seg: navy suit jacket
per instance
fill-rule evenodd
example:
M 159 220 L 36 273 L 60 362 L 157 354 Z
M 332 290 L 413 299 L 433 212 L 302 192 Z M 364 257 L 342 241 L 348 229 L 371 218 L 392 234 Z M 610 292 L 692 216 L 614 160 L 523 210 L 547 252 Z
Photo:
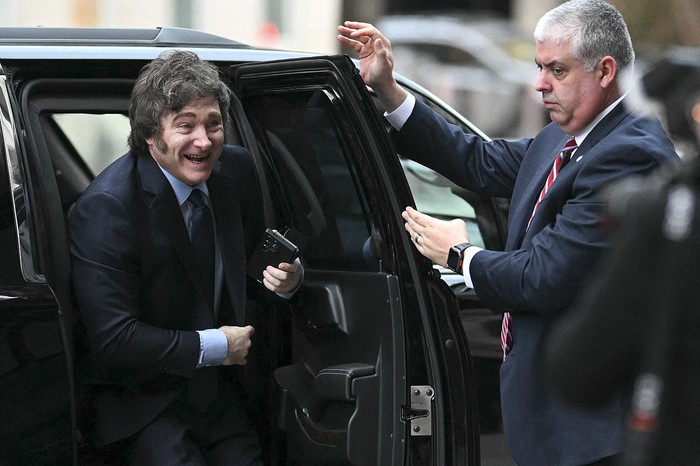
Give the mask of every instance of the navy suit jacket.
M 171 186 L 152 157 L 127 153 L 104 170 L 85 191 L 76 204 L 71 216 L 70 231 L 74 291 L 88 339 L 92 358 L 85 372 L 95 419 L 95 443 L 104 444 L 124 438 L 138 431 L 159 414 L 183 389 L 195 370 L 200 350 L 197 329 L 244 324 L 246 295 L 246 259 L 262 231 L 261 197 L 254 166 L 247 150 L 227 145 L 208 183 L 223 261 L 224 292 L 216 321 L 212 297 L 202 293 L 194 249 L 189 239 L 181 211 Z M 203 314 L 211 317 L 197 327 L 194 321 Z
M 599 223 L 602 205 L 601 188 L 625 176 L 649 172 L 666 162 L 678 160 L 674 148 L 657 121 L 638 117 L 619 104 L 594 128 L 574 154 L 571 162 L 563 169 L 538 208 L 529 229 L 527 223 L 555 157 L 561 150 L 568 138 L 557 125 L 549 124 L 534 138 L 515 141 L 494 140 L 488 143 L 450 124 L 418 101 L 414 111 L 395 138 L 401 154 L 432 168 L 466 189 L 492 196 L 510 199 L 507 242 L 505 251 L 483 251 L 476 254 L 470 265 L 470 272 L 477 295 L 484 305 L 497 312 L 511 311 L 512 315 L 513 348 L 501 369 L 501 400 L 505 432 L 512 457 L 521 465 L 552 465 L 585 464 L 618 452 L 623 429 L 621 400 L 615 400 L 601 410 L 588 412 L 567 407 L 553 396 L 540 381 L 541 343 L 554 319 L 571 305 L 577 292 L 609 243 Z

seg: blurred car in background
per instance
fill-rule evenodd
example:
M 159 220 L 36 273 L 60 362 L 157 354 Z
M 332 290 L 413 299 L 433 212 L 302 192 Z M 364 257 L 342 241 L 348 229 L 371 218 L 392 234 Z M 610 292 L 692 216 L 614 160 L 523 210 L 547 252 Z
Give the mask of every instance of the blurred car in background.
M 650 65 L 642 74 L 641 78 L 644 90 L 647 96 L 661 104 L 662 110 L 659 116 L 664 122 L 667 130 L 682 157 L 686 158 L 700 154 L 700 47 L 691 47 L 677 46 L 667 49 L 662 57 Z
M 376 25 L 392 43 L 396 72 L 421 83 L 462 114 L 467 115 L 472 122 L 491 137 L 517 138 L 531 136 L 549 122 L 534 87 L 537 76 L 537 69 L 534 63 L 534 42 L 531 36 L 521 34 L 513 22 L 501 17 L 485 14 L 455 15 L 437 14 L 433 15 L 398 15 L 385 17 Z

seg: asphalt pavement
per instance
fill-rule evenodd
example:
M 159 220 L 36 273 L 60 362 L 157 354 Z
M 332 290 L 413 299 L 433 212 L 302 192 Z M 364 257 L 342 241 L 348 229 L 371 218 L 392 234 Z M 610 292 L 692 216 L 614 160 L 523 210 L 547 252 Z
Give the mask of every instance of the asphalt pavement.
M 492 434 L 485 434 L 480 436 L 481 450 L 481 466 L 516 466 L 516 464 L 511 458 L 508 452 L 503 433 L 494 433 Z

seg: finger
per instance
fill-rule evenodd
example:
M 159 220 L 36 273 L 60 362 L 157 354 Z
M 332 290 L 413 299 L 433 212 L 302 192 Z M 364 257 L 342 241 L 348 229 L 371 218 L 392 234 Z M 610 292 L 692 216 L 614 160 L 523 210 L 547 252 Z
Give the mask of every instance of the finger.
M 412 240 L 414 240 L 417 232 L 413 229 L 410 220 L 404 212 L 403 216 L 406 221 L 404 224 L 404 228 L 408 233 Z
M 414 217 L 412 217 L 410 213 L 406 212 L 404 218 L 406 221 L 406 228 L 413 238 L 416 234 L 423 235 L 426 233 L 424 226 L 417 222 Z
M 412 239 L 414 239 L 416 233 L 415 232 L 411 227 L 407 221 L 404 225 L 404 227 L 407 232 L 411 238 Z
M 351 40 L 353 39 L 356 40 L 364 39 L 363 42 L 367 42 L 369 38 L 379 32 L 370 24 L 366 23 L 346 22 L 344 27 L 343 25 L 338 26 L 338 31 L 345 37 Z M 350 25 L 350 27 L 346 26 Z
M 300 268 L 300 264 L 299 266 L 296 260 L 294 263 L 290 263 L 284 262 L 280 263 L 277 268 L 289 274 L 298 272 Z
M 416 215 L 417 211 L 411 207 L 407 207 L 404 211 L 402 215 L 404 219 L 411 227 L 411 228 L 415 230 L 416 228 L 421 226 L 417 220 Z
M 276 290 L 281 284 L 281 280 L 280 280 L 275 277 L 271 275 L 266 271 L 264 272 L 263 273 L 263 283 L 266 287 L 272 291 L 276 291 Z
M 354 29 L 358 29 L 370 27 L 373 27 L 371 23 L 355 21 L 348 20 L 343 23 L 345 27 Z
M 367 26 L 363 23 L 345 22 L 344 25 L 338 25 L 338 31 L 342 34 L 348 36 L 352 35 L 354 32 L 366 27 Z
M 371 36 L 380 32 L 370 23 L 350 21 L 346 21 L 344 24 L 344 31 L 352 37 L 364 36 Z
M 425 226 L 430 218 L 428 215 L 422 213 L 414 208 L 409 206 L 405 211 L 410 219 L 416 224 L 421 226 Z
M 360 42 L 356 40 L 347 37 L 343 35 L 338 35 L 337 37 L 340 42 L 347 46 L 351 48 L 356 52 L 359 52 L 363 44 Z
M 405 228 L 409 235 L 415 247 L 421 252 L 423 252 L 425 245 L 425 238 L 418 233 L 407 223 L 405 223 Z
M 265 269 L 264 273 L 265 275 L 265 271 L 270 277 L 280 281 L 283 281 L 288 278 L 289 272 L 284 270 L 280 267 L 269 266 Z M 279 264 L 279 266 L 283 266 L 283 264 Z

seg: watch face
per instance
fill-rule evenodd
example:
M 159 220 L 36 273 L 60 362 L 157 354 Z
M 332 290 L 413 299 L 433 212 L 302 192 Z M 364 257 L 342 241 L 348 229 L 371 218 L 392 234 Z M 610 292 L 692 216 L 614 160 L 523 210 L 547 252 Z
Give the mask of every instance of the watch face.
M 470 243 L 461 243 L 451 247 L 448 253 L 447 267 L 457 273 L 462 273 L 461 268 L 461 264 L 463 256 L 464 250 L 470 246 Z
M 449 268 L 455 272 L 459 272 L 458 270 L 460 261 L 461 251 L 456 245 L 449 249 L 447 264 L 448 268 Z

